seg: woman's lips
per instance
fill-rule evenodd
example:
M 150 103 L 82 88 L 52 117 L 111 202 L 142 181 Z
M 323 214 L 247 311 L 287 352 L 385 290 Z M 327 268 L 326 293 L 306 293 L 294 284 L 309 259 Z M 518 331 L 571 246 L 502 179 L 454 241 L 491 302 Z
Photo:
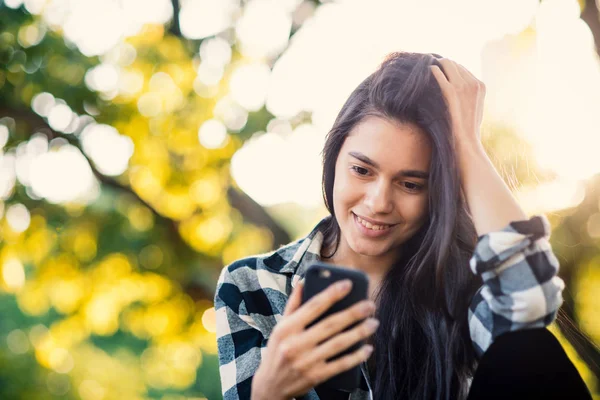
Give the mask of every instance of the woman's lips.
M 375 238 L 384 236 L 388 234 L 393 229 L 395 225 L 387 225 L 387 227 L 383 229 L 377 230 L 371 229 L 362 224 L 359 220 L 359 218 L 356 214 L 352 213 L 355 224 L 360 232 L 365 236 Z

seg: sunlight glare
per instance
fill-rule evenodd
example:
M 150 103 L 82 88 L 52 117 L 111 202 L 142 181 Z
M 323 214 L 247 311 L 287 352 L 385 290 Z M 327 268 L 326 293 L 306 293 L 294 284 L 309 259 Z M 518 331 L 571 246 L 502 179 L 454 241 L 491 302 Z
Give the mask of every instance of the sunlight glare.
M 258 111 L 264 104 L 271 72 L 268 66 L 263 63 L 251 63 L 253 64 L 242 65 L 237 68 L 232 74 L 230 82 L 230 92 L 233 99 L 243 107 L 249 111 Z
M 291 14 L 285 10 L 281 0 L 251 0 L 245 5 L 243 14 L 237 23 L 236 30 L 241 46 L 240 51 L 245 55 L 251 58 L 272 57 L 277 55 L 287 46 L 292 23 Z
M 180 20 L 180 26 L 182 34 L 188 38 L 193 39 L 200 39 L 217 34 L 222 31 L 231 26 L 235 14 L 240 8 L 239 2 L 235 0 L 186 0 L 182 5 L 179 16 Z
M 323 145 L 324 135 L 312 125 L 304 124 L 297 127 L 292 134 L 285 137 L 277 133 L 265 133 L 257 135 L 246 142 L 242 148 L 234 156 L 232 160 L 232 175 L 241 188 L 256 201 L 266 206 L 282 203 L 292 202 L 301 204 L 305 206 L 313 206 L 322 204 L 322 198 L 320 189 L 321 169 L 320 151 Z
M 65 37 L 76 44 L 81 52 L 87 56 L 93 56 L 101 54 L 109 50 L 121 40 L 124 34 L 126 21 L 126 17 L 115 0 L 81 0 L 74 3 L 67 16 L 63 27 L 64 31 Z
M 209 39 L 203 40 L 201 44 L 200 43 L 199 53 L 203 63 L 218 67 L 223 67 L 231 61 L 232 53 L 231 45 L 224 39 L 220 37 L 215 37 Z

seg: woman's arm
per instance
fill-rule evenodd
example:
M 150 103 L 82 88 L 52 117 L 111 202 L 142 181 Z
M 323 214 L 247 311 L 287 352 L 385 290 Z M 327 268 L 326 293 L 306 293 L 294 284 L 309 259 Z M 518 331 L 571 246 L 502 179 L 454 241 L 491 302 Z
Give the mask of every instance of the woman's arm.
M 253 378 L 261 362 L 261 350 L 265 344 L 265 339 L 261 331 L 252 326 L 252 318 L 245 312 L 246 308 L 243 297 L 227 268 L 223 268 L 219 278 L 214 300 L 216 312 L 216 323 L 219 365 L 223 400 L 249 400 L 251 396 Z
M 462 187 L 465 193 L 478 236 L 478 241 L 470 262 L 471 270 L 482 278 L 484 284 L 472 300 L 468 318 L 471 337 L 477 354 L 481 355 L 497 337 L 506 332 L 549 325 L 555 318 L 562 301 L 563 282 L 557 275 L 559 264 L 552 251 L 549 241 L 550 225 L 544 216 L 527 217 L 494 167 L 484 150 L 480 140 L 480 130 L 486 87 L 461 65 L 446 59 L 440 59 L 443 71 L 437 66 L 432 66 L 432 72 L 439 84 L 448 105 Z
M 448 105 L 462 184 L 478 236 L 501 229 L 513 221 L 525 220 L 527 217 L 494 167 L 486 153 L 480 141 L 480 128 L 483 112 L 485 92 L 485 85 L 459 64 L 447 59 L 440 59 L 444 72 L 436 66 L 432 66 L 432 71 L 438 82 Z
M 497 337 L 507 332 L 548 326 L 555 319 L 557 311 L 562 303 L 562 291 L 565 284 L 557 275 L 559 264 L 552 251 L 548 238 L 550 234 L 550 225 L 543 215 L 533 217 L 529 220 L 513 221 L 502 229 L 480 236 L 470 261 L 471 271 L 482 278 L 483 284 L 471 301 L 468 318 L 470 333 L 477 355 L 481 356 Z
M 501 229 L 513 221 L 527 220 L 527 216 L 521 208 L 505 183 L 496 170 L 481 144 L 459 145 L 457 149 L 461 173 L 462 185 L 478 237 Z

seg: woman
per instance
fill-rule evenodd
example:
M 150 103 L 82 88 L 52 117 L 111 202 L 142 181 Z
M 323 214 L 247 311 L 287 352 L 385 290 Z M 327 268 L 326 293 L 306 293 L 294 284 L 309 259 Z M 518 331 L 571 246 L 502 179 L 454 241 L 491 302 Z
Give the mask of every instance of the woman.
M 324 150 L 323 192 L 330 216 L 321 221 L 308 236 L 274 252 L 240 260 L 224 268 L 219 279 L 215 300 L 221 380 L 224 399 L 349 399 L 465 399 L 479 358 L 499 335 L 513 331 L 545 327 L 553 321 L 562 302 L 563 282 L 557 276 L 558 264 L 549 244 L 549 223 L 543 215 L 528 219 L 491 163 L 479 141 L 485 86 L 462 66 L 450 60 L 428 54 L 394 53 L 349 96 L 327 137 Z M 306 329 L 303 328 L 348 292 L 348 287 L 331 287 L 301 307 L 300 296 L 305 269 L 317 260 L 364 271 L 370 279 L 369 300 Z M 362 386 L 351 394 L 329 390 L 320 384 L 333 375 L 360 364 L 363 374 Z M 364 338 L 370 343 L 354 353 L 334 361 L 325 360 Z M 343 329 L 366 316 L 375 316 L 345 333 Z

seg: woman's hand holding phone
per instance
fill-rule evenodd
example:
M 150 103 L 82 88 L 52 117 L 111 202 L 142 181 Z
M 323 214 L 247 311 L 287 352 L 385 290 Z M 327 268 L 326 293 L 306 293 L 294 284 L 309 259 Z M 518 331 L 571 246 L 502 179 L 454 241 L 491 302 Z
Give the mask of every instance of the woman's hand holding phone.
M 270 337 L 260 365 L 253 379 L 252 386 L 252 400 L 273 399 L 290 399 L 304 394 L 322 382 L 365 361 L 372 353 L 373 347 L 367 344 L 354 352 L 337 359 L 327 362 L 332 357 L 356 343 L 369 337 L 375 332 L 379 324 L 376 319 L 370 318 L 350 330 L 342 332 L 347 327 L 373 314 L 376 305 L 370 300 L 361 301 L 342 311 L 333 314 L 307 329 L 304 329 L 334 304 L 349 293 L 352 285 L 351 280 L 344 280 L 331 285 L 302 305 L 302 291 L 303 285 L 300 281 L 292 292 L 286 306 L 283 317 L 276 325 Z

